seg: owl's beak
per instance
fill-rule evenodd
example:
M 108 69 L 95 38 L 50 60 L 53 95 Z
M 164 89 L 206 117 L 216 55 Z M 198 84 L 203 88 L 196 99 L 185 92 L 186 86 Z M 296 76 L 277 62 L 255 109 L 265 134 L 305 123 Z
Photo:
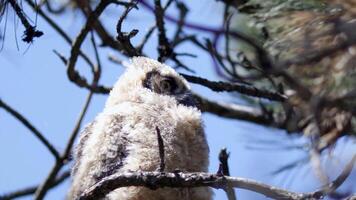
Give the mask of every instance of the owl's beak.
M 176 98 L 179 104 L 189 107 L 197 107 L 197 102 L 195 98 L 194 98 L 192 93 L 189 91 L 186 92 L 182 94 L 177 95 L 177 98 Z

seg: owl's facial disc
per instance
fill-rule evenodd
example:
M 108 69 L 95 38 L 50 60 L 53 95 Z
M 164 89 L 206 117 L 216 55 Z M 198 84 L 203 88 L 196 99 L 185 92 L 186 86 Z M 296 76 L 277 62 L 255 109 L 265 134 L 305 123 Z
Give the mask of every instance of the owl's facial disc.
M 147 73 L 146 77 L 143 82 L 143 86 L 158 94 L 166 95 L 174 97 L 180 105 L 181 104 L 187 106 L 191 106 L 196 107 L 196 102 L 192 94 L 185 86 L 179 79 L 178 81 L 175 77 L 161 75 L 158 71 L 152 71 L 148 73 Z

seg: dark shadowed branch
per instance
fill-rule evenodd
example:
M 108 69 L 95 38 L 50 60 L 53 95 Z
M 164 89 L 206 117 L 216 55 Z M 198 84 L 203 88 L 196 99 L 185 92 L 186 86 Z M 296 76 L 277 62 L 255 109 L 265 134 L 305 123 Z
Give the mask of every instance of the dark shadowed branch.
M 131 42 L 131 39 L 138 33 L 138 29 L 134 29 L 129 32 L 123 32 L 122 29 L 122 25 L 129 13 L 132 9 L 137 8 L 135 1 L 132 1 L 130 5 L 126 7 L 125 11 L 123 13 L 120 17 L 117 23 L 116 28 L 117 35 L 116 38 L 120 43 L 122 46 L 122 52 L 128 56 L 131 57 L 140 55 L 140 50 L 137 50 L 133 45 Z
M 100 86 L 96 84 L 93 85 L 89 84 L 85 78 L 79 75 L 79 73 L 75 70 L 75 66 L 77 61 L 80 50 L 80 48 L 86 36 L 91 29 L 96 20 L 105 9 L 108 5 L 109 5 L 114 2 L 112 1 L 106 0 L 108 1 L 100 1 L 100 2 L 94 11 L 91 13 L 82 29 L 73 43 L 71 50 L 71 55 L 69 59 L 68 60 L 67 70 L 67 74 L 69 78 L 72 82 L 76 84 L 80 87 L 83 87 L 97 93 L 108 93 L 109 89 L 103 86 Z
M 248 95 L 248 96 L 265 98 L 270 100 L 279 101 L 284 101 L 288 98 L 286 96 L 278 93 L 260 89 L 257 88 L 252 86 L 233 83 L 229 83 L 220 81 L 211 81 L 204 78 L 189 75 L 185 74 L 181 74 L 184 78 L 188 80 L 189 82 L 202 85 L 216 92 L 220 92 L 224 91 L 229 92 L 239 92 L 239 93 Z
M 168 41 L 164 24 L 164 11 L 161 5 L 161 1 L 159 0 L 155 0 L 155 10 L 156 24 L 158 28 L 158 39 L 159 43 L 157 48 L 158 48 L 159 55 L 158 60 L 162 62 L 163 61 L 164 61 L 171 56 L 172 52 L 169 41 Z
M 219 161 L 220 161 L 218 173 L 216 174 L 220 175 L 225 176 L 230 176 L 230 172 L 228 163 L 228 159 L 230 155 L 230 153 L 228 153 L 226 148 L 222 148 L 219 154 Z M 227 194 L 228 200 L 236 200 L 236 196 L 234 188 L 227 184 L 225 188 L 223 188 L 226 194 Z
M 17 1 L 18 0 L 8 0 L 8 1 L 21 21 L 22 24 L 25 28 L 23 39 L 22 39 L 23 41 L 29 43 L 34 41 L 32 40 L 36 37 L 40 37 L 44 34 L 43 33 L 42 31 L 36 30 L 36 27 L 31 25 L 27 18 L 26 19 L 26 15 L 21 8 Z

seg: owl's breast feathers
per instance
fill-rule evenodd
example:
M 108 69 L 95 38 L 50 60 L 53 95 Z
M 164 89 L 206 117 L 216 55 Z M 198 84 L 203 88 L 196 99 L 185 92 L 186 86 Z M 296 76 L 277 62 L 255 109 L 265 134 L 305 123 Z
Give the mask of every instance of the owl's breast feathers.
M 83 132 L 76 153 L 76 163 L 73 169 L 73 185 L 70 192 L 69 199 L 75 199 L 83 191 L 104 177 L 118 172 L 143 170 L 144 171 L 152 171 L 158 169 L 160 162 L 158 144 L 156 132 L 156 127 L 159 129 L 164 143 L 166 171 L 171 171 L 178 169 L 185 171 L 206 171 L 208 166 L 208 154 L 209 150 L 205 137 L 201 121 L 201 113 L 196 108 L 159 101 L 154 104 L 144 104 L 129 102 L 122 103 L 110 108 L 106 108 Z M 134 199 L 140 194 L 150 192 L 144 188 L 137 189 L 121 188 L 109 195 L 111 199 Z M 209 199 L 210 190 L 206 190 L 205 198 Z M 175 188 L 167 191 L 176 191 Z

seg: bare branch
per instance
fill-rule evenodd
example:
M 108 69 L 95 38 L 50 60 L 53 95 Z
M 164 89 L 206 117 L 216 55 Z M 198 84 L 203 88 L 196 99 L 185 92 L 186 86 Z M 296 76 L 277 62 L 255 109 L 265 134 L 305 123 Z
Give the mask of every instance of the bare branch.
M 68 60 L 67 70 L 67 74 L 70 80 L 71 81 L 80 87 L 84 87 L 94 92 L 99 93 L 108 93 L 109 89 L 103 86 L 96 85 L 90 85 L 84 77 L 80 76 L 78 72 L 75 69 L 75 65 L 78 58 L 78 53 L 79 55 L 81 45 L 83 42 L 86 36 L 95 22 L 98 17 L 112 1 L 106 0 L 102 0 L 88 18 L 86 23 L 80 32 L 73 44 L 71 50 L 71 55 L 69 59 Z
M 30 6 L 34 11 L 36 11 L 39 15 L 43 17 L 43 19 L 57 32 L 70 46 L 72 43 L 72 39 L 66 34 L 64 30 L 59 27 L 60 26 L 48 16 L 31 0 L 25 0 Z M 79 55 L 81 55 L 84 60 L 85 61 L 86 61 L 93 71 L 94 65 L 86 54 L 84 54 L 80 49 Z
M 151 36 L 156 28 L 156 25 L 152 26 L 151 28 L 149 28 L 142 41 L 137 47 L 137 52 L 138 50 L 139 54 L 142 54 L 143 49 L 145 45 L 148 41 Z
M 172 44 L 172 46 L 179 40 L 181 36 L 180 36 L 184 29 L 184 24 L 186 20 L 186 16 L 188 12 L 188 9 L 184 3 L 182 2 L 177 1 L 176 4 L 176 6 L 179 11 L 179 20 L 178 20 L 176 29 L 175 33 L 173 37 Z
M 42 33 L 44 32 L 36 30 L 36 27 L 31 25 L 27 19 L 23 11 L 20 6 L 17 2 L 16 0 L 8 0 L 8 1 L 13 8 L 18 17 L 20 18 L 21 22 L 25 28 L 24 34 L 23 41 L 28 43 L 32 42 L 35 37 L 40 37 L 44 34 Z
M 207 186 L 219 189 L 223 189 L 229 186 L 237 188 L 245 189 L 265 195 L 267 197 L 275 199 L 304 200 L 308 199 L 311 200 L 317 200 L 337 189 L 346 179 L 350 173 L 356 160 L 356 154 L 351 161 L 347 165 L 339 177 L 333 182 L 319 190 L 307 193 L 297 193 L 264 184 L 250 179 L 226 176 L 220 176 L 215 174 L 203 173 L 183 173 L 147 172 L 130 172 L 119 174 L 114 174 L 108 177 L 103 178 L 102 180 L 95 184 L 84 192 L 78 200 L 89 200 L 100 199 L 110 192 L 120 187 L 135 186 L 139 186 L 152 187 L 153 184 L 156 188 L 163 187 L 174 187 L 178 188 L 187 187 L 198 187 Z
M 55 158 L 57 160 L 61 159 L 60 158 L 58 151 L 54 148 L 52 144 L 48 141 L 40 131 L 32 125 L 32 123 L 27 120 L 27 119 L 14 109 L 12 108 L 0 99 L 0 107 L 1 107 L 13 116 L 18 120 L 35 135 L 46 147 L 52 154 Z
M 2 195 L 0 195 L 0 199 L 3 200 L 9 200 L 25 196 L 34 194 L 38 188 L 39 187 L 37 184 L 36 186 L 32 186 L 22 189 L 6 194 Z M 66 171 L 64 172 L 58 176 L 50 186 L 50 188 L 53 188 L 57 186 L 70 177 L 70 171 Z
M 142 54 L 142 51 L 145 45 L 151 36 L 154 31 L 157 27 L 157 25 L 155 24 L 150 28 L 149 28 L 146 34 L 143 38 L 142 42 L 137 47 L 138 52 L 141 54 Z M 164 5 L 163 12 L 165 12 L 168 7 L 169 7 L 172 2 L 171 0 L 170 1 L 169 0 L 165 6 Z
M 157 48 L 159 53 L 158 61 L 164 61 L 171 56 L 173 52 L 170 46 L 170 44 L 168 40 L 166 35 L 166 31 L 164 25 L 164 11 L 161 5 L 161 1 L 159 0 L 155 0 L 155 10 L 156 24 L 158 28 L 158 39 L 159 43 Z
M 136 3 L 133 1 L 132 0 L 131 5 L 127 6 L 125 11 L 124 12 L 120 17 L 117 23 L 116 29 L 117 33 L 117 37 L 116 38 L 121 44 L 124 51 L 122 52 L 124 53 L 130 57 L 137 56 L 141 55 L 139 54 L 140 50 L 138 50 L 132 45 L 131 40 L 138 32 L 138 30 L 136 29 L 134 29 L 129 32 L 122 32 L 122 24 L 124 20 L 132 9 L 137 7 Z
M 95 37 L 93 32 L 91 32 L 91 40 L 94 50 L 95 56 L 97 63 L 97 64 L 94 68 L 93 73 L 94 75 L 93 82 L 96 83 L 98 82 L 100 77 L 101 77 L 102 65 L 101 66 L 100 56 L 98 51 L 97 44 L 95 40 Z
M 35 193 L 35 200 L 42 200 L 46 194 L 47 192 L 51 187 L 50 187 L 53 183 L 55 179 L 55 178 L 62 167 L 68 162 L 72 148 L 75 139 L 78 134 L 79 131 L 84 117 L 89 107 L 89 105 L 92 99 L 93 93 L 94 92 L 90 91 L 87 97 L 81 112 L 70 136 L 65 149 L 59 160 L 57 160 L 57 161 L 44 181 L 37 189 Z
M 105 28 L 101 22 L 99 21 L 101 20 L 96 19 L 96 21 L 93 25 L 93 27 L 100 38 L 102 43 L 101 46 L 105 47 L 109 47 L 120 52 L 124 50 L 124 47 L 117 41 L 111 35 Z M 89 4 L 83 3 L 85 4 L 80 4 L 78 5 L 86 17 L 90 17 L 89 16 L 92 12 L 92 10 Z M 127 7 L 132 5 L 133 4 L 129 2 L 113 1 L 111 2 L 114 4 L 121 5 Z M 117 2 L 122 2 L 120 3 Z
M 220 81 L 210 81 L 204 78 L 194 76 L 180 73 L 187 81 L 205 86 L 212 90 L 216 92 L 220 92 L 224 91 L 229 92 L 233 92 L 233 91 L 248 95 L 249 96 L 265 98 L 270 100 L 279 101 L 284 101 L 288 98 L 284 95 L 280 94 L 276 92 L 272 92 L 265 90 L 259 89 L 255 87 L 252 86 L 233 83 L 229 83 Z
M 324 196 L 334 191 L 343 184 L 346 179 L 347 179 L 351 172 L 356 161 L 356 155 L 355 153 L 351 160 L 346 166 L 339 176 L 333 181 L 327 185 L 324 186 L 320 191 Z
M 227 153 L 227 149 L 226 148 L 222 148 L 219 154 L 219 159 L 220 163 L 218 175 L 219 175 L 220 172 L 223 176 L 230 176 L 229 167 L 228 163 L 229 153 Z M 228 199 L 229 200 L 236 200 L 236 196 L 234 188 L 233 189 L 228 183 L 224 189 L 225 193 L 226 192 Z
M 262 113 L 262 111 L 256 108 L 245 106 L 235 104 L 231 104 L 220 102 L 215 102 L 202 97 L 196 94 L 194 96 L 197 100 L 199 104 L 199 108 L 204 112 L 208 112 L 219 116 L 229 118 L 243 120 L 252 122 L 265 125 L 273 126 L 277 126 L 278 122 L 275 121 Z

